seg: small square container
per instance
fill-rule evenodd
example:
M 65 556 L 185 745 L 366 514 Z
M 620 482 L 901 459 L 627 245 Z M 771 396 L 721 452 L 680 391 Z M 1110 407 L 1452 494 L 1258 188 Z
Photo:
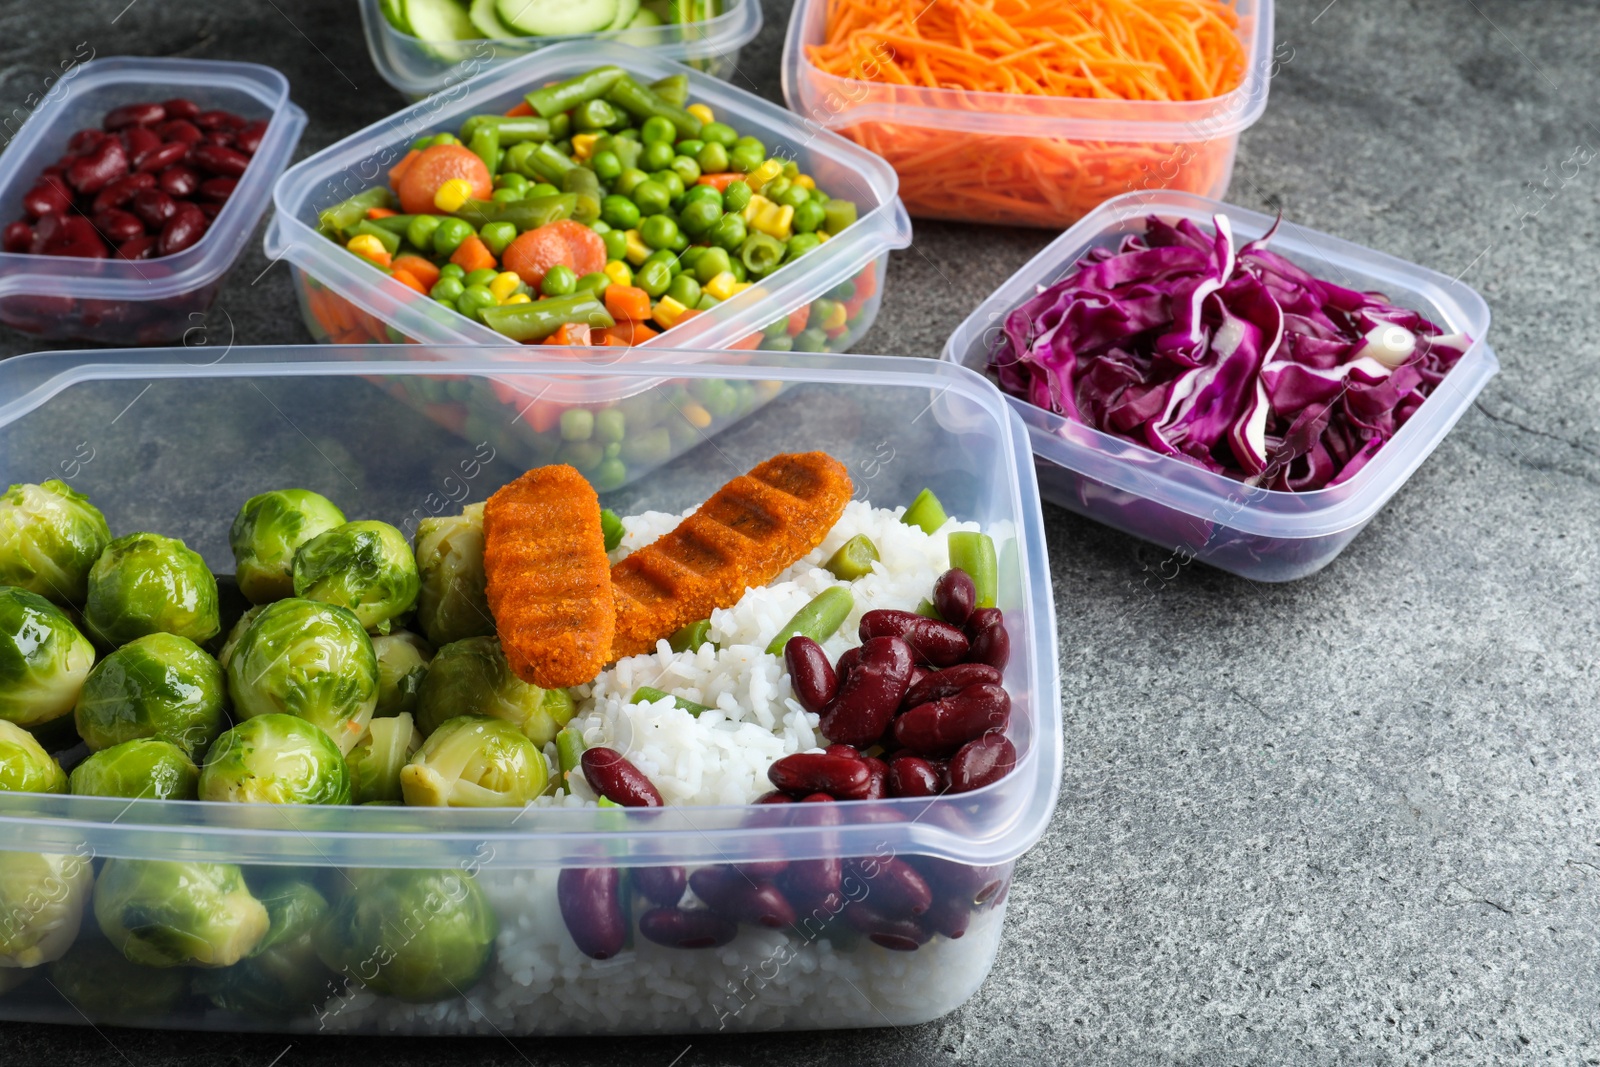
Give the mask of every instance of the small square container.
M 1313 274 L 1352 289 L 1382 292 L 1394 303 L 1420 312 L 1444 331 L 1466 333 L 1474 344 L 1399 430 L 1349 482 L 1315 491 L 1295 493 L 1256 488 L 1097 430 L 1011 396 L 1007 398 L 1029 429 L 1043 499 L 1174 551 L 1177 566 L 1196 560 L 1258 582 L 1288 581 L 1312 574 L 1332 561 L 1394 495 L 1468 409 L 1500 365 L 1486 340 L 1491 315 L 1482 297 L 1470 287 L 1438 272 L 1284 221 L 1270 247 Z M 1264 214 L 1178 192 L 1127 195 L 1106 203 L 1038 254 L 971 314 L 948 339 L 943 358 L 983 373 L 1008 313 L 1069 273 L 1091 247 L 1115 247 L 1126 234 L 1143 232 L 1147 216 L 1190 220 L 1209 228 L 1214 214 L 1227 214 L 1239 245 L 1264 234 L 1276 220 Z
M 72 135 L 83 127 L 99 128 L 106 112 L 122 104 L 186 96 L 205 109 L 225 109 L 252 120 L 271 119 L 266 134 L 238 186 L 201 240 L 179 254 L 142 261 L 104 260 L 0 253 L 0 322 L 16 330 L 50 340 L 79 340 L 126 345 L 173 343 L 204 322 L 204 315 L 267 207 L 270 191 L 292 156 L 307 118 L 290 100 L 288 80 L 277 70 L 252 63 L 141 57 L 111 57 L 92 60 L 63 75 L 0 156 L 0 221 L 23 218 L 22 199 L 44 169 L 61 158 Z
M 575 365 L 554 349 L 508 364 L 485 350 L 344 346 L 234 348 L 226 360 L 197 366 L 193 349 L 27 355 L 0 363 L 0 484 L 64 474 L 102 510 L 116 534 L 148 529 L 183 538 L 215 571 L 232 571 L 228 527 L 242 500 L 268 487 L 299 486 L 327 494 L 348 514 L 408 527 L 418 515 L 454 513 L 523 473 L 481 442 L 418 419 L 392 395 L 412 383 L 515 382 L 526 388 L 624 376 L 655 392 L 710 379 L 782 383 L 784 393 L 734 430 L 662 467 L 649 482 L 600 499 L 623 514 L 695 506 L 728 479 L 781 451 L 825 449 L 849 468 L 860 498 L 892 507 L 931 487 L 953 516 L 980 523 L 997 541 L 999 597 L 1012 644 L 1004 681 L 1014 703 L 1007 732 L 1020 756 L 1014 772 L 982 790 L 935 798 L 759 806 L 431 808 L 225 804 L 0 793 L 0 831 L 9 854 L 52 854 L 65 869 L 46 909 L 25 919 L 61 925 L 28 966 L 0 966 L 0 1019 L 191 1030 L 374 1034 L 532 1036 L 904 1026 L 929 1021 L 963 1004 L 986 978 L 1001 940 L 1014 861 L 1041 837 L 1055 805 L 1063 759 L 1058 649 L 1041 516 L 1024 427 L 993 386 L 969 371 L 933 360 L 699 352 L 663 382 L 659 369 Z M 858 857 L 850 900 L 875 899 L 912 866 L 934 891 L 928 924 L 946 932 L 872 941 L 829 906 L 802 910 L 790 926 L 742 925 L 719 947 L 665 947 L 638 933 L 645 900 L 628 892 L 626 947 L 602 962 L 577 951 L 559 900 L 559 873 L 576 868 L 625 873 L 640 887 L 640 869 Z M 308 884 L 333 905 L 311 934 L 238 968 L 132 966 L 104 939 L 86 882 L 132 860 L 226 864 L 217 880 L 262 896 L 288 879 Z M 358 964 L 329 970 L 317 955 L 354 939 Z M 250 908 L 234 896 L 217 935 L 229 944 Z M 104 913 L 116 915 L 116 889 L 103 886 Z
M 429 42 L 399 30 L 382 13 L 383 0 L 358 0 L 369 53 L 380 75 L 393 87 L 416 101 L 496 66 L 553 45 L 572 42 L 600 43 L 615 42 L 648 49 L 662 58 L 684 63 L 711 76 L 726 79 L 736 68 L 741 49 L 757 36 L 764 22 L 760 0 L 726 0 L 724 12 L 715 18 L 683 26 L 672 25 L 575 36 L 530 37 Z
M 1223 96 L 1192 102 L 1135 101 L 1043 96 L 915 87 L 843 78 L 822 71 L 808 60 L 806 49 L 826 40 L 828 0 L 796 0 L 785 42 L 782 71 L 784 95 L 793 110 L 818 128 L 834 129 L 885 158 L 901 174 L 901 197 L 912 217 L 1065 229 L 1102 201 L 1131 191 L 1169 188 L 1219 198 L 1227 193 L 1240 134 L 1260 118 L 1266 105 L 1270 75 L 1282 61 L 1273 49 L 1273 0 L 1233 0 L 1247 65 L 1241 85 Z M 968 161 L 981 186 L 953 189 L 945 179 L 923 174 L 923 159 L 956 154 Z M 1008 170 L 995 163 L 1028 150 L 1028 161 Z
M 575 76 L 603 64 L 615 64 L 650 82 L 673 74 L 688 74 L 691 100 L 708 104 L 720 120 L 764 141 L 770 154 L 794 159 L 824 190 L 858 204 L 859 220 L 825 244 L 711 310 L 630 349 L 629 360 L 682 360 L 678 349 L 759 348 L 762 331 L 783 329 L 790 316 L 825 296 L 843 304 L 848 316 L 827 345 L 833 351 L 848 351 L 870 327 L 880 305 L 889 250 L 910 245 L 910 223 L 898 199 L 896 173 L 879 158 L 840 137 L 806 125 L 794 115 L 747 92 L 649 52 L 619 44 L 586 42 L 553 45 L 474 77 L 359 132 L 297 164 L 281 177 L 273 194 L 277 211 L 264 240 L 268 257 L 287 260 L 293 270 L 308 328 L 318 340 L 355 343 L 413 341 L 439 345 L 517 345 L 503 336 L 406 287 L 316 232 L 318 212 L 386 179 L 387 172 L 422 134 L 456 131 L 471 114 L 506 112 L 534 87 Z

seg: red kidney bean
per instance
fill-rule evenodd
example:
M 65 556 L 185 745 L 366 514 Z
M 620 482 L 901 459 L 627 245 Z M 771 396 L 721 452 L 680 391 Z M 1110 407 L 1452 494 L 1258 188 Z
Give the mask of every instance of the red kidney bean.
M 976 589 L 972 578 L 961 568 L 953 568 L 943 573 L 936 581 L 933 590 L 932 602 L 942 619 L 953 626 L 960 627 L 964 625 L 976 606 Z
M 958 751 L 951 761 L 949 771 L 951 792 L 960 793 L 975 790 L 1001 780 L 1014 768 L 1017 758 L 1015 749 L 1011 742 L 999 733 L 990 733 L 969 742 Z
M 933 672 L 928 668 L 920 664 L 914 664 L 908 688 L 908 693 L 918 685 L 929 675 Z
M 628 931 L 627 919 L 620 898 L 618 868 L 579 868 L 562 870 L 558 877 L 558 904 L 569 934 L 580 951 L 591 958 L 603 960 L 613 957 L 624 948 Z
M 106 138 L 89 152 L 73 160 L 66 170 L 66 180 L 71 187 L 81 193 L 96 193 L 112 182 L 124 176 L 129 171 L 129 160 L 126 150 L 118 139 Z
M 159 228 L 176 215 L 180 205 L 169 195 L 158 189 L 145 189 L 136 193 L 132 199 L 132 211 L 151 228 Z
M 790 755 L 776 761 L 769 767 L 768 776 L 773 785 L 782 790 L 801 793 L 826 793 L 837 798 L 858 799 L 864 795 L 870 784 L 870 769 L 858 758 L 851 758 L 821 753 L 800 753 Z
M 110 208 L 96 214 L 92 220 L 95 227 L 104 238 L 111 243 L 119 246 L 128 241 L 145 234 L 145 225 L 140 219 L 125 211 L 115 208 Z
M 633 885 L 645 898 L 658 905 L 665 906 L 675 906 L 680 902 L 687 884 L 687 876 L 684 868 L 676 866 L 635 867 L 631 872 Z
M 859 646 L 847 650 L 841 654 L 835 666 L 836 677 L 841 681 L 859 665 L 862 650 Z
M 951 940 L 959 939 L 966 931 L 970 922 L 971 908 L 963 901 L 950 895 L 940 894 L 935 896 L 932 906 L 921 918 L 922 925 L 931 932 L 942 935 Z
M 806 711 L 821 715 L 835 696 L 838 686 L 837 676 L 824 651 L 816 641 L 803 635 L 796 635 L 786 642 L 783 652 L 785 662 L 797 700 Z
M 136 169 L 142 172 L 159 173 L 180 163 L 186 156 L 189 150 L 189 145 L 181 141 L 167 141 L 147 153 L 138 161 Z
M 146 127 L 133 127 L 123 131 L 121 135 L 128 153 L 135 167 L 152 151 L 160 147 L 163 143 L 162 139 L 152 130 Z
M 257 152 L 269 125 L 266 120 L 257 120 L 246 125 L 238 131 L 235 141 L 235 147 L 249 155 L 253 155 Z
M 702 910 L 688 910 L 670 907 L 658 907 L 645 912 L 639 919 L 639 930 L 642 935 L 653 942 L 669 947 L 691 949 L 718 947 L 732 941 L 737 935 L 737 927 L 734 923 L 711 912 Z
M 20 220 L 8 224 L 0 236 L 0 250 L 9 253 L 28 253 L 33 240 L 33 227 L 26 222 Z
M 169 119 L 192 119 L 201 113 L 199 106 L 187 98 L 174 98 L 161 102 L 166 114 Z
M 847 861 L 847 873 L 852 873 L 868 887 L 864 900 L 880 915 L 894 919 L 913 918 L 926 912 L 932 904 L 933 893 L 927 882 L 916 868 L 896 857 L 862 857 Z
M 853 746 L 844 744 L 830 744 L 823 749 L 827 754 L 856 759 L 862 758 L 861 752 Z
M 184 203 L 162 227 L 157 244 L 158 255 L 165 256 L 180 252 L 192 246 L 201 239 L 209 226 L 209 220 L 193 203 Z
M 185 165 L 179 164 L 170 167 L 160 173 L 157 180 L 160 188 L 169 195 L 175 197 L 188 197 L 198 189 L 200 182 L 199 173 Z
M 596 793 L 624 807 L 661 807 L 664 803 L 663 798 L 646 776 L 616 750 L 602 746 L 586 749 L 581 758 L 581 765 L 587 782 Z
M 969 641 L 962 631 L 947 623 L 923 617 L 914 613 L 889 609 L 868 611 L 861 619 L 859 634 L 864 643 L 874 638 L 897 637 L 909 644 L 917 660 L 935 667 L 944 667 L 963 661 L 969 652 Z
M 777 877 L 787 870 L 790 861 L 783 859 L 755 860 L 736 863 L 731 866 L 744 877 L 757 881 L 770 880 Z
M 967 633 L 971 642 L 971 650 L 967 658 L 969 662 L 986 664 L 1003 671 L 1009 660 L 1009 636 L 1005 628 L 1003 614 L 999 608 L 989 608 L 976 610 L 967 622 Z
M 876 742 L 888 728 L 909 686 L 913 663 L 911 648 L 896 635 L 871 638 L 863 645 L 859 662 L 840 682 L 835 700 L 821 717 L 819 730 L 830 741 L 864 747 Z
M 220 176 L 237 177 L 244 174 L 249 164 L 249 157 L 232 148 L 214 144 L 201 144 L 190 148 L 189 160 L 200 169 Z
M 952 697 L 918 705 L 903 713 L 894 723 L 894 737 L 899 744 L 919 755 L 945 755 L 953 753 L 967 743 L 990 731 L 1003 730 L 1009 721 L 1011 705 L 1009 695 L 1002 686 L 985 683 L 968 687 Z
M 837 798 L 825 792 L 814 792 L 800 798 L 800 802 L 804 803 L 827 802 L 834 802 Z
M 208 199 L 219 202 L 225 201 L 234 193 L 239 179 L 219 177 L 209 179 L 200 184 L 199 191 L 200 195 Z
M 221 212 L 225 205 L 221 203 L 212 201 L 203 202 L 198 205 L 201 212 L 208 220 L 214 220 Z
M 147 173 L 133 173 L 125 176 L 110 184 L 96 194 L 91 207 L 91 213 L 98 213 L 110 208 L 122 208 L 138 193 L 147 189 L 153 189 L 156 184 L 154 176 Z
M 163 122 L 167 117 L 165 108 L 160 104 L 149 101 L 121 106 L 113 109 L 104 116 L 103 124 L 104 130 L 115 131 L 132 126 L 149 126 Z
M 213 109 L 200 112 L 192 118 L 194 124 L 204 130 L 231 129 L 234 125 L 237 118 L 230 113 L 219 109 Z
M 914 684 L 908 692 L 902 706 L 906 710 L 920 705 L 952 696 L 973 685 L 984 684 L 1000 685 L 1004 679 L 1001 672 L 985 664 L 969 664 L 956 665 L 941 671 L 927 673 L 923 680 Z
M 59 212 L 40 216 L 33 227 L 32 243 L 28 251 L 32 254 L 46 254 L 48 247 L 61 239 L 64 215 Z
M 794 798 L 787 793 L 776 789 L 761 795 L 751 803 L 758 805 L 789 804 L 794 802 Z
M 929 760 L 913 755 L 898 755 L 889 761 L 886 786 L 890 797 L 936 797 L 942 790 L 942 784 L 938 772 Z
M 127 260 L 140 260 L 154 258 L 157 242 L 157 236 L 142 234 L 123 243 L 117 250 L 117 258 Z
M 23 194 L 22 205 L 25 213 L 32 218 L 39 218 L 46 215 L 66 213 L 72 206 L 72 197 L 55 184 L 40 182 Z
M 971 905 L 981 904 L 996 892 L 1011 870 L 1010 865 L 990 866 L 975 866 L 931 856 L 913 855 L 907 860 L 920 871 L 938 895 L 951 895 Z
M 180 120 L 165 123 L 155 130 L 164 141 L 176 141 L 188 144 L 193 144 L 201 142 L 204 136 L 202 131 L 190 121 Z
M 857 901 L 843 911 L 847 921 L 856 929 L 882 948 L 898 951 L 914 951 L 930 939 L 930 933 L 914 920 L 891 918 L 878 913 L 863 901 Z
M 883 761 L 874 757 L 863 757 L 863 761 L 868 765 L 871 776 L 868 789 L 863 799 L 882 799 L 887 793 L 887 781 L 888 765 Z
M 91 150 L 108 136 L 104 131 L 90 128 L 77 131 L 72 135 L 67 144 L 67 152 L 69 156 L 81 155 Z
M 46 216 L 60 220 L 56 231 L 44 250 L 48 254 L 81 258 L 107 258 L 110 252 L 88 219 L 80 215 Z M 43 232 L 45 219 L 36 229 L 36 235 Z
M 234 144 L 234 135 L 231 131 L 223 130 L 207 130 L 203 135 L 202 144 L 232 148 Z
M 689 876 L 689 886 L 713 911 L 732 921 L 778 929 L 793 925 L 796 918 L 794 909 L 776 885 L 766 882 L 754 882 L 730 867 L 715 866 L 698 869 Z

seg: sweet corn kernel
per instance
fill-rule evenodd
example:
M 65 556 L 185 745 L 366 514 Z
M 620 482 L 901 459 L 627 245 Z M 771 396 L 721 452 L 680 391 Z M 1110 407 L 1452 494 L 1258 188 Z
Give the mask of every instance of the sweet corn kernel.
M 745 180 L 752 190 L 759 192 L 763 187 L 781 174 L 783 170 L 783 164 L 775 159 L 768 159 L 747 175 Z
M 797 185 L 809 191 L 813 190 L 816 188 L 814 179 L 810 176 L 805 174 L 801 174 L 793 180 L 793 184 Z
M 633 283 L 633 274 L 628 265 L 620 261 L 609 261 L 603 269 L 603 271 L 613 284 L 628 286 Z
M 825 232 L 818 230 L 815 234 L 820 244 L 825 243 L 830 239 L 830 235 Z
M 501 302 L 505 305 L 516 305 L 532 302 L 531 297 L 528 293 L 514 293 Z
M 505 303 L 515 293 L 521 282 L 520 277 L 514 272 L 507 271 L 497 274 L 486 286 L 499 303 Z
M 381 241 L 375 236 L 368 234 L 359 234 L 349 240 L 346 247 L 351 252 L 375 262 L 387 264 L 390 258 Z
M 707 429 L 713 421 L 709 411 L 697 402 L 689 402 L 682 407 L 681 411 L 685 418 L 694 426 L 699 429 Z
M 731 287 L 732 293 L 737 294 L 751 288 L 754 283 L 746 281 L 747 282 L 737 282 Z
M 642 264 L 651 255 L 653 250 L 643 241 L 639 230 L 635 229 L 625 230 L 626 248 L 626 259 L 635 266 Z
M 704 285 L 703 291 L 710 294 L 719 301 L 727 299 L 737 291 L 735 287 L 739 284 L 735 275 L 730 271 L 723 271 L 714 276 L 711 280 Z
M 693 115 L 703 123 L 709 124 L 715 120 L 714 113 L 710 107 L 703 103 L 697 103 L 688 106 L 686 109 L 689 114 Z
M 434 195 L 434 206 L 443 212 L 452 213 L 460 209 L 471 196 L 473 191 L 471 183 L 465 179 L 457 178 L 448 180 L 441 185 Z
M 794 208 L 787 205 L 780 207 L 767 201 L 767 209 L 759 213 L 755 219 L 750 221 L 750 225 L 760 232 L 781 240 L 787 240 L 792 234 L 792 223 L 794 215 Z
M 670 328 L 676 324 L 687 309 L 686 305 L 671 296 L 663 296 L 655 306 L 653 316 L 656 321 L 664 327 Z
M 595 145 L 599 138 L 599 134 L 587 133 L 574 134 L 571 139 L 573 154 L 578 160 L 589 160 L 593 154 Z
M 747 224 L 752 225 L 769 208 L 776 206 L 773 202 L 757 194 L 751 197 L 742 213 L 743 218 Z
M 824 316 L 820 325 L 822 329 L 827 330 L 838 329 L 846 324 L 848 317 L 848 312 L 843 303 L 835 302 L 830 307 L 828 314 Z

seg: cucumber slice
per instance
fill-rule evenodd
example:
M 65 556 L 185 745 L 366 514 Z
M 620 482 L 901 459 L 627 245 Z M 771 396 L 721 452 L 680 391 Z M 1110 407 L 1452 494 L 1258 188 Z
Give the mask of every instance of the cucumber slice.
M 617 13 L 607 28 L 611 31 L 620 30 L 627 27 L 640 10 L 640 0 L 618 0 Z
M 663 25 L 663 19 L 652 9 L 642 7 L 628 24 L 627 29 L 649 29 Z
M 431 42 L 442 42 L 475 39 L 478 33 L 469 17 L 466 9 L 454 0 L 402 0 L 405 18 L 415 36 Z
M 390 24 L 401 33 L 412 34 L 411 29 L 405 19 L 401 0 L 380 0 L 379 6 L 381 12 Z
M 496 11 L 497 0 L 472 0 L 469 17 L 472 24 L 483 37 L 491 39 L 513 39 L 520 36 L 502 22 Z
M 603 30 L 609 26 L 617 14 L 618 0 L 497 0 L 497 12 L 504 23 L 514 31 L 541 36 L 560 36 L 591 33 Z

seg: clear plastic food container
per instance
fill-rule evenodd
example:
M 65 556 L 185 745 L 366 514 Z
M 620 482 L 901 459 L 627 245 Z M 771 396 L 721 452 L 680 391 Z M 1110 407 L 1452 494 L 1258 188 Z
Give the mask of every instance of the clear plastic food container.
M 1273 0 L 1233 0 L 1247 65 L 1241 85 L 1223 96 L 1194 102 L 1135 101 L 1042 96 L 914 87 L 843 78 L 822 71 L 808 60 L 805 47 L 825 41 L 828 0 L 796 0 L 785 42 L 782 73 L 785 99 L 813 127 L 836 130 L 886 159 L 901 174 L 901 197 L 913 217 L 1064 229 L 1101 202 L 1126 192 L 1169 188 L 1219 198 L 1227 193 L 1240 134 L 1265 112 L 1270 75 L 1293 54 L 1278 55 L 1273 48 Z M 925 161 L 954 154 L 969 162 L 974 185 L 953 188 L 945 175 L 923 173 Z
M 369 52 L 379 73 L 393 88 L 417 100 L 510 60 L 558 44 L 573 42 L 602 43 L 611 41 L 648 49 L 662 58 L 682 62 L 717 78 L 727 78 L 736 68 L 741 49 L 757 36 L 764 24 L 760 0 L 725 0 L 726 10 L 716 18 L 682 26 L 670 25 L 579 36 L 524 37 L 507 40 L 487 39 L 431 43 L 396 29 L 381 12 L 381 0 L 360 0 L 360 11 Z
M 758 353 L 744 360 L 705 351 L 663 384 L 641 367 L 589 368 L 563 360 L 497 363 L 479 351 L 355 347 L 234 349 L 226 360 L 197 367 L 194 349 L 25 356 L 0 363 L 0 480 L 29 481 L 60 473 L 102 508 L 115 531 L 150 529 L 181 537 L 219 571 L 232 569 L 227 530 L 241 499 L 268 486 L 302 486 L 329 494 L 349 512 L 405 526 L 414 516 L 459 511 L 522 472 L 479 441 L 418 420 L 389 394 L 407 384 L 482 380 L 566 384 L 628 376 L 656 391 L 709 379 L 784 382 L 784 393 L 736 430 L 662 468 L 649 483 L 601 499 L 624 514 L 694 505 L 730 477 L 782 450 L 825 449 L 849 467 L 861 498 L 892 507 L 929 486 L 956 517 L 978 521 L 998 542 L 1000 593 L 1013 648 L 1005 679 L 1014 703 L 1008 734 L 1021 757 L 1012 774 L 982 790 L 933 799 L 738 807 L 449 809 L 211 804 L 0 793 L 1 875 L 49 882 L 37 896 L 0 884 L 20 905 L 1 928 L 0 1019 L 191 1029 L 497 1035 L 744 1031 L 919 1024 L 956 1008 L 979 987 L 996 958 L 1014 861 L 1041 836 L 1054 806 L 1062 764 L 1058 655 L 1041 517 L 1023 427 L 996 390 L 971 372 L 935 361 Z M 688 868 L 848 857 L 857 876 L 840 913 L 803 909 L 790 927 L 738 926 L 733 940 L 711 948 L 666 947 L 639 935 L 642 902 L 629 891 L 627 947 L 601 962 L 576 949 L 560 901 L 559 872 Z M 256 899 L 310 901 L 299 930 L 235 965 L 158 967 L 130 962 L 105 939 L 102 922 L 127 922 L 128 885 L 165 886 L 178 919 L 149 918 L 188 959 L 230 960 L 260 933 Z M 938 932 L 874 939 L 851 926 L 850 907 L 891 890 L 909 865 L 933 888 Z M 204 926 L 208 958 L 172 924 Z M 198 879 L 169 864 L 211 864 Z M 330 970 L 321 954 L 351 962 Z
M 472 114 L 505 112 L 531 88 L 571 77 L 610 62 L 648 81 L 684 72 L 690 77 L 690 99 L 708 104 L 721 120 L 763 141 L 771 154 L 794 159 L 825 191 L 858 204 L 858 221 L 820 247 L 711 310 L 639 344 L 628 359 L 682 359 L 673 349 L 757 348 L 764 330 L 783 330 L 791 315 L 827 296 L 845 309 L 844 321 L 830 330 L 829 350 L 846 352 L 869 329 L 881 303 L 889 250 L 910 245 L 910 223 L 898 199 L 896 173 L 879 158 L 840 137 L 810 127 L 789 112 L 744 91 L 649 52 L 621 45 L 583 42 L 553 45 L 470 79 L 351 136 L 289 169 L 273 192 L 277 210 L 264 242 L 269 258 L 289 260 L 308 327 L 317 339 L 341 343 L 417 341 L 433 344 L 513 345 L 507 338 L 406 287 L 316 232 L 318 212 L 380 182 L 420 135 L 455 130 Z
M 1491 322 L 1488 306 L 1474 289 L 1435 271 L 1284 221 L 1270 247 L 1314 274 L 1352 289 L 1381 291 L 1395 304 L 1421 312 L 1446 332 L 1464 332 L 1474 340 L 1469 350 L 1402 427 L 1349 482 L 1315 491 L 1294 493 L 1253 487 L 1083 425 L 1014 397 L 1007 398 L 1029 428 L 1043 499 L 1174 551 L 1164 568 L 1175 572 L 1194 559 L 1256 581 L 1287 581 L 1307 576 L 1327 565 L 1357 536 L 1439 444 L 1498 370 L 1498 361 L 1485 339 Z M 1239 244 L 1266 233 L 1275 219 L 1236 206 L 1182 193 L 1161 192 L 1124 196 L 1102 206 L 1039 253 L 971 314 L 946 342 L 944 359 L 983 372 L 1009 312 L 1067 274 L 1091 247 L 1115 247 L 1125 234 L 1142 232 L 1148 215 L 1209 225 L 1214 214 L 1227 214 Z
M 251 63 L 140 57 L 111 57 L 89 61 L 63 75 L 7 146 L 0 160 L 0 221 L 23 218 L 22 199 L 44 169 L 64 155 L 68 139 L 82 127 L 99 128 L 106 111 L 124 104 L 185 95 L 205 109 L 225 109 L 249 119 L 271 119 L 268 130 L 236 190 L 200 241 L 176 255 L 140 261 L 0 253 L 0 322 L 22 332 L 53 340 L 73 339 L 127 345 L 173 343 L 204 323 L 204 314 L 265 210 L 271 188 L 288 163 L 307 120 L 303 111 L 290 102 L 288 80 L 275 69 Z

